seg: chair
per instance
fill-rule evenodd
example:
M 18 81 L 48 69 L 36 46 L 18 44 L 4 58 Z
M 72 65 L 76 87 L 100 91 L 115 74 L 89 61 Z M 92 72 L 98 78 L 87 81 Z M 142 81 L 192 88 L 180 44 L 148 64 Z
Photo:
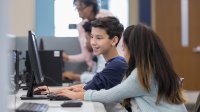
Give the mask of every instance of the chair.
M 199 93 L 196 103 L 193 109 L 193 112 L 200 112 L 200 93 Z

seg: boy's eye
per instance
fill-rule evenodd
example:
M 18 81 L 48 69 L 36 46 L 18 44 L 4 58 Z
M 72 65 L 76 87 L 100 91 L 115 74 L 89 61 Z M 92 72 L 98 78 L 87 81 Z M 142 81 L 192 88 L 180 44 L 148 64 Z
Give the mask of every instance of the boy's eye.
M 103 36 L 95 35 L 97 36 L 91 35 L 90 34 L 90 38 L 93 39 L 99 39 L 97 40 L 103 39 Z
M 102 39 L 102 37 L 97 37 L 97 39 Z

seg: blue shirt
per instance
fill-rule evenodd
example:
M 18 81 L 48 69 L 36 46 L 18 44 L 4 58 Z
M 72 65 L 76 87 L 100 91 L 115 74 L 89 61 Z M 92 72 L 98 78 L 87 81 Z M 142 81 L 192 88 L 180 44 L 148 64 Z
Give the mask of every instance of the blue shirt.
M 108 89 L 113 87 L 121 83 L 122 80 L 124 76 L 125 71 L 127 70 L 128 66 L 124 58 L 120 56 L 117 56 L 117 57 L 110 59 L 106 64 L 104 69 L 100 72 L 95 75 L 92 80 L 87 83 L 84 87 L 85 90 L 89 90 L 89 89 L 93 90 Z

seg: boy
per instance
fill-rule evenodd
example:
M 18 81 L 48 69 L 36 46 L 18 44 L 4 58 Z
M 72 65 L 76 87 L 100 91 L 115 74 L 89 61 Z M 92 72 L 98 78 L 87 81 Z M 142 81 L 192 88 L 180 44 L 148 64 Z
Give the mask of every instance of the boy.
M 87 83 L 84 87 L 85 90 L 92 89 L 94 90 L 107 89 L 111 88 L 118 84 L 122 81 L 123 75 L 125 72 L 127 68 L 127 65 L 124 58 L 120 56 L 119 55 L 116 47 L 119 42 L 121 35 L 123 31 L 123 25 L 121 24 L 120 23 L 118 19 L 114 17 L 104 17 L 106 18 L 101 18 L 94 21 L 92 23 L 91 42 L 91 47 L 92 45 L 94 55 L 98 55 L 102 54 L 106 62 L 105 68 L 100 72 L 96 74 L 92 80 Z
M 105 62 L 106 64 L 105 60 L 102 55 L 98 55 L 100 56 L 94 56 L 93 58 L 94 64 L 92 68 L 92 71 L 86 71 L 81 74 L 76 73 L 69 71 L 64 72 L 63 75 L 63 79 L 67 78 L 68 79 L 75 81 L 80 81 L 82 83 L 86 83 L 91 80 L 96 73 L 102 71 L 105 67 Z M 91 21 L 87 21 L 89 22 L 85 22 L 84 26 L 83 24 L 83 28 L 85 31 L 86 45 L 85 45 L 88 51 L 92 53 L 93 53 L 93 51 L 92 47 L 90 43 L 91 35 Z
M 120 56 L 119 55 L 116 47 L 119 42 L 124 28 L 117 18 L 113 17 L 103 17 L 105 18 L 100 18 L 95 20 L 91 22 L 92 27 L 91 36 L 91 44 L 93 51 L 94 55 L 100 55 L 102 54 L 106 61 L 105 68 L 100 72 L 95 75 L 92 80 L 85 84 L 81 84 L 70 87 L 52 88 L 47 89 L 47 87 L 41 87 L 37 88 L 40 89 L 44 90 L 45 88 L 45 93 L 52 92 L 59 93 L 65 89 L 69 89 L 73 90 L 77 89 L 80 90 L 84 89 L 85 90 L 89 90 L 89 89 L 93 90 L 108 89 L 120 84 L 123 78 L 124 74 L 128 67 L 126 62 L 124 58 Z

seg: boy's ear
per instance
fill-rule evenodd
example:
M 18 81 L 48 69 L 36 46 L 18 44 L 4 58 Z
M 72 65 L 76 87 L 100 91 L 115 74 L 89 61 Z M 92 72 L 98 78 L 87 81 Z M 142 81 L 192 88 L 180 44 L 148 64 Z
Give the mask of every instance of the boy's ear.
M 112 46 L 116 46 L 119 40 L 120 39 L 116 36 L 114 36 L 114 38 L 112 40 Z

